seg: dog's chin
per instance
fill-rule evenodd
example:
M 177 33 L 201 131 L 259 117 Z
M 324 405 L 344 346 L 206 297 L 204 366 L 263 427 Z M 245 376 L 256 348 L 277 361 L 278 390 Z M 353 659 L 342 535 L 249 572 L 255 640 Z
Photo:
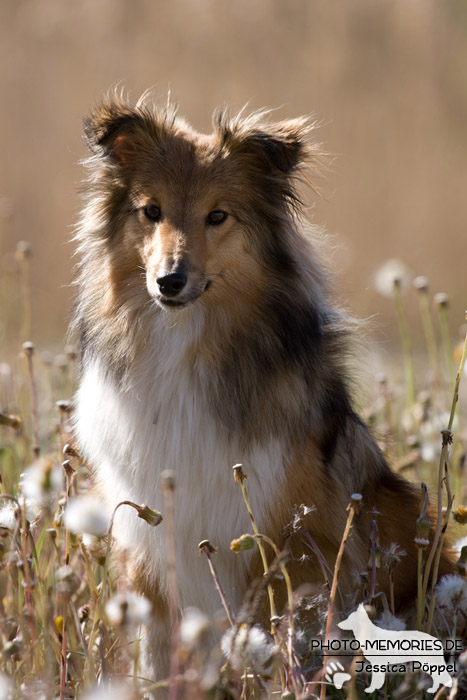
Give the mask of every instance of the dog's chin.
M 177 298 L 166 297 L 159 294 L 154 296 L 154 300 L 159 307 L 167 311 L 177 311 L 188 308 L 197 302 L 204 292 L 208 290 L 211 285 L 210 279 L 201 290 L 197 292 L 192 292 L 189 296 Z
M 182 299 L 176 299 L 159 296 L 155 297 L 155 301 L 158 306 L 162 309 L 166 311 L 175 312 L 180 310 L 185 309 L 193 305 L 199 298 L 202 295 L 200 294 L 194 297 L 192 296 L 188 298 Z

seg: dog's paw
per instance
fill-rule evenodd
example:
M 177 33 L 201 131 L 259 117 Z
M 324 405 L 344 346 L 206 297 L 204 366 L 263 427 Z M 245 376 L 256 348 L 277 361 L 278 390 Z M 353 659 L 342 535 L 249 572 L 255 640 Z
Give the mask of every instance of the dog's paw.
M 351 675 L 345 671 L 344 666 L 339 662 L 330 662 L 326 667 L 325 672 L 326 670 L 325 680 L 329 683 L 333 683 L 336 689 L 341 689 L 346 681 L 351 680 Z

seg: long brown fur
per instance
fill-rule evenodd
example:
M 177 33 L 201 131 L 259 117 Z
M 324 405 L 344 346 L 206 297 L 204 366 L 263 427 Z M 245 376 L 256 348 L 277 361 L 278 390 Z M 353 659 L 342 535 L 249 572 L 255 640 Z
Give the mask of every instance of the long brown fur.
M 150 377 L 169 369 L 173 359 L 150 329 L 170 318 L 186 342 L 178 369 L 188 377 L 186 391 L 204 406 L 206 426 L 214 426 L 220 441 L 247 454 L 255 445 L 281 444 L 280 475 L 271 473 L 250 490 L 260 528 L 282 547 L 288 545 L 293 555 L 290 563 L 294 584 L 323 582 L 323 574 L 300 529 L 289 526 L 302 503 L 311 509 L 302 522 L 332 569 L 344 529 L 350 495 L 358 491 L 363 497 L 363 508 L 354 525 L 338 579 L 343 596 L 357 593 L 361 601 L 368 593 L 368 584 L 358 575 L 368 569 L 371 523 L 375 519 L 381 550 L 395 543 L 406 552 L 395 572 L 395 595 L 399 608 L 416 598 L 415 522 L 420 512 L 418 489 L 392 471 L 364 423 L 354 411 L 347 368 L 349 330 L 346 318 L 332 303 L 326 274 L 304 230 L 297 187 L 305 167 L 313 167 L 320 152 L 308 143 L 310 126 L 305 118 L 273 123 L 267 113 L 230 117 L 226 111 L 214 115 L 214 132 L 208 136 L 196 132 L 170 108 L 160 110 L 143 101 L 134 108 L 115 97 L 98 106 L 84 124 L 90 150 L 88 198 L 78 234 L 80 262 L 75 324 L 81 335 L 84 370 L 98 360 L 104 380 L 124 401 L 130 401 L 137 373 L 147 372 L 147 391 L 155 391 Z M 144 550 L 126 553 L 133 587 L 153 599 L 160 618 L 167 618 L 167 596 L 163 574 L 147 565 Z M 94 409 L 86 390 L 82 390 L 77 428 L 84 449 L 99 473 L 104 447 L 113 448 L 111 428 L 105 424 L 98 444 L 86 425 L 86 413 Z M 159 279 L 183 271 L 188 284 L 180 294 L 184 308 L 170 308 L 171 299 L 162 297 Z M 233 491 L 189 494 L 197 499 L 203 512 L 211 512 L 213 500 L 237 498 Z M 144 457 L 131 466 L 133 480 L 166 467 Z M 239 566 L 223 541 L 218 563 L 226 577 Z M 383 567 L 378 571 L 377 590 L 389 597 L 389 578 Z M 221 225 L 209 226 L 207 218 L 213 210 L 229 214 Z M 158 204 L 163 212 L 159 221 L 148 220 L 144 207 Z M 206 452 L 205 465 L 214 483 L 220 468 Z M 442 555 L 439 575 L 454 569 L 448 553 Z M 163 411 L 172 410 L 179 398 L 162 396 Z M 167 439 L 184 440 L 176 423 Z M 139 447 L 135 437 L 129 437 L 128 458 Z M 115 470 L 115 484 L 124 489 L 124 472 Z M 145 437 L 161 417 L 160 413 L 150 417 Z M 156 487 L 146 498 L 151 505 L 158 497 Z M 261 483 L 273 496 L 262 500 Z M 155 643 L 158 655 L 165 642 L 158 637 Z M 175 512 L 183 522 L 184 504 Z M 254 576 L 254 562 L 243 588 Z M 188 460 L 195 443 L 186 446 Z M 204 534 L 216 541 L 216 531 Z

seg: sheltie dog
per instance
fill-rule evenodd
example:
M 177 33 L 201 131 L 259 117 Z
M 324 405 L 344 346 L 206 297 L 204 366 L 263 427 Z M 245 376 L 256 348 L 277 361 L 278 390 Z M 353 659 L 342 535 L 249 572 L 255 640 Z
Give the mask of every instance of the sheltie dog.
M 231 116 L 224 110 L 214 114 L 212 135 L 197 133 L 170 107 L 159 109 L 142 100 L 134 108 L 113 96 L 96 108 L 85 122 L 85 135 L 90 151 L 87 201 L 78 231 L 80 259 L 75 324 L 79 329 L 82 348 L 82 378 L 76 401 L 76 432 L 79 445 L 94 468 L 97 487 L 111 509 L 128 499 L 163 511 L 161 472 L 170 469 L 175 473 L 175 529 L 180 610 L 192 605 L 210 614 L 219 608 L 206 560 L 198 555 L 198 543 L 206 538 L 217 547 L 216 568 L 234 612 L 238 611 L 248 585 L 261 571 L 254 556 L 235 556 L 228 547 L 232 539 L 252 529 L 231 469 L 239 462 L 248 476 L 248 490 L 258 529 L 291 552 L 289 567 L 295 588 L 305 581 L 318 589 L 323 583 L 322 569 L 304 542 L 303 531 L 289 527 L 300 507 L 307 506 L 303 524 L 332 571 L 347 517 L 346 509 L 353 493 L 361 493 L 363 505 L 346 546 L 339 576 L 341 595 L 366 591 L 361 573 L 368 569 L 370 521 L 377 519 L 380 549 L 388 549 L 394 543 L 407 552 L 395 573 L 394 588 L 398 606 L 414 599 L 416 587 L 415 523 L 420 514 L 419 491 L 391 470 L 374 440 L 353 407 L 347 368 L 349 337 L 345 315 L 333 305 L 325 272 L 306 235 L 297 188 L 307 166 L 312 168 L 320 154 L 309 142 L 310 122 L 301 118 L 272 123 L 268 113 Z M 133 589 L 151 599 L 155 618 L 146 635 L 147 666 L 157 678 L 168 672 L 170 632 L 165 527 L 150 528 L 129 509 L 119 509 L 114 525 L 114 539 L 124 555 L 127 579 Z M 383 566 L 378 572 L 378 590 L 389 596 L 389 577 Z M 452 569 L 447 554 L 441 559 L 440 574 Z

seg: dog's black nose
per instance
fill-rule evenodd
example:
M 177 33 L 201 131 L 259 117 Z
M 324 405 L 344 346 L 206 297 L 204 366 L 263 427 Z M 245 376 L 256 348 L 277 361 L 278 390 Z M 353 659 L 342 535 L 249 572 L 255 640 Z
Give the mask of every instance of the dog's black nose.
M 157 283 L 162 294 L 167 297 L 174 297 L 182 291 L 187 282 L 187 277 L 185 273 L 180 271 L 157 277 Z

